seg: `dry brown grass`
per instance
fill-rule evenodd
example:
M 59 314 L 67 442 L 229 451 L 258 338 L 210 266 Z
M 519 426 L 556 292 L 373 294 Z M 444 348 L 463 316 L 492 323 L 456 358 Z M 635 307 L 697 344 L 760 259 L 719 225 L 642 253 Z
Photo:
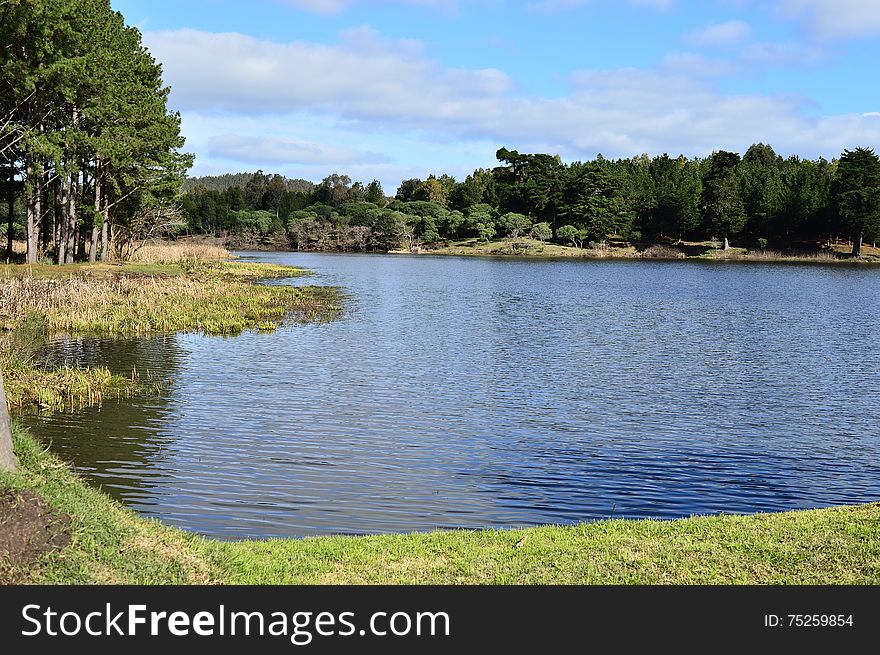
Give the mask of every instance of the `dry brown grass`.
M 314 319 L 331 307 L 335 312 L 333 294 L 320 289 L 279 285 L 259 285 L 252 282 L 255 277 L 299 275 L 303 272 L 297 269 L 249 264 L 204 262 L 188 268 L 185 275 L 120 274 L 99 278 L 90 275 L 87 270 L 59 278 L 11 277 L 0 282 L 0 325 L 14 326 L 29 314 L 35 312 L 45 316 L 49 333 L 90 333 L 138 335 L 163 332 L 198 331 L 210 334 L 236 334 L 246 329 L 275 327 L 288 314 L 304 320 Z
M 190 241 L 180 241 L 174 242 L 156 241 L 147 244 L 134 253 L 131 259 L 132 262 L 148 264 L 173 264 L 203 260 L 226 260 L 234 257 L 226 248 L 217 245 Z
M 663 244 L 656 244 L 649 247 L 640 254 L 641 257 L 646 258 L 671 259 L 682 259 L 686 257 L 685 253 L 674 247 Z
M 726 253 L 722 251 L 715 253 L 715 257 L 723 259 L 741 261 L 771 261 L 794 262 L 815 262 L 817 263 L 838 261 L 838 257 L 834 252 L 826 251 L 820 251 L 799 253 L 795 254 L 782 252 L 774 250 L 747 250 L 745 251 L 732 249 Z

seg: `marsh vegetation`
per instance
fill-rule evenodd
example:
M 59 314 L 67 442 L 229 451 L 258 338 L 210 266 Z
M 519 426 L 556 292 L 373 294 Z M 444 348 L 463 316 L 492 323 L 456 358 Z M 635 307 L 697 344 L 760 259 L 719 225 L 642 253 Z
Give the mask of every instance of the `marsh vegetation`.
M 284 279 L 308 275 L 302 269 L 278 265 L 236 262 L 210 258 L 230 256 L 226 250 L 210 246 L 155 244 L 143 249 L 134 263 L 31 267 L 7 265 L 0 280 L 0 364 L 3 368 L 8 404 L 18 412 L 68 409 L 102 403 L 103 399 L 128 397 L 140 393 L 156 393 L 161 387 L 162 380 L 143 379 L 136 369 L 128 375 L 113 374 L 105 367 L 51 367 L 41 360 L 41 347 L 55 335 L 138 336 L 161 333 L 196 332 L 212 335 L 234 335 L 250 329 L 272 331 L 283 321 L 329 320 L 341 309 L 334 289 L 259 283 L 268 278 Z

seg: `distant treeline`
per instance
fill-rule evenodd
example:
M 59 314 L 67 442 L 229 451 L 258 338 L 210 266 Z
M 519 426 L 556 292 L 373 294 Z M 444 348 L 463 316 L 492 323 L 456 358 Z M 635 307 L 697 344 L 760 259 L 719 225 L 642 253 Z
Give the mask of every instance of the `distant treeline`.
M 182 192 L 186 193 L 197 188 L 213 191 L 224 191 L 233 187 L 245 188 L 256 174 L 244 172 L 243 173 L 227 174 L 215 176 L 187 177 L 182 186 Z M 298 191 L 311 192 L 316 185 L 312 182 L 301 179 L 290 179 L 276 175 L 269 178 L 269 184 L 278 184 L 274 181 L 275 177 L 282 182 L 287 191 Z
M 209 178 L 216 188 L 204 183 L 193 185 L 183 198 L 182 207 L 190 232 L 237 236 L 244 240 L 260 240 L 304 250 L 382 250 L 427 246 L 449 240 L 529 237 L 581 247 L 602 245 L 611 239 L 645 243 L 666 240 L 734 240 L 760 247 L 803 248 L 839 237 L 852 239 L 854 256 L 859 254 L 862 239 L 875 240 L 880 233 L 880 160 L 870 148 L 844 152 L 839 160 L 782 158 L 768 145 L 755 144 L 742 156 L 721 150 L 704 159 L 663 156 L 608 160 L 599 155 L 595 160 L 565 164 L 558 156 L 498 150 L 499 167 L 478 170 L 460 182 L 447 174 L 403 181 L 394 198 L 386 197 L 379 182 L 353 183 L 347 175 L 332 174 L 316 186 L 262 173 Z M 227 179 L 245 181 L 221 188 Z

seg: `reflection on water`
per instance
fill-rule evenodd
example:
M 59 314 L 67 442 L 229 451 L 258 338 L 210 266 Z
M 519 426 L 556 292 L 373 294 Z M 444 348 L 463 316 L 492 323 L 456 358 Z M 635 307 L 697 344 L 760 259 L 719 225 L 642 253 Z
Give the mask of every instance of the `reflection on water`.
M 880 499 L 880 362 L 863 354 L 880 341 L 880 271 L 861 268 L 630 262 L 529 261 L 273 253 L 251 257 L 312 268 L 319 274 L 307 283 L 342 285 L 350 294 L 343 319 L 329 324 L 291 326 L 274 333 L 223 338 L 189 335 L 124 342 L 80 340 L 57 346 L 57 356 L 173 378 L 174 384 L 162 397 L 106 404 L 102 409 L 32 420 L 35 432 L 93 480 L 143 514 L 218 538 L 385 532 L 577 522 L 611 515 L 670 518 L 700 513 L 769 511 L 861 502 Z
M 129 503 L 138 503 L 138 509 L 149 506 L 152 487 L 161 481 L 171 479 L 161 464 L 175 438 L 161 429 L 170 404 L 172 385 L 165 392 L 159 396 L 121 401 L 109 400 L 100 407 L 86 408 L 72 415 L 19 419 L 32 425 L 35 432 L 66 460 L 73 463 L 78 471 L 99 484 L 114 497 Z M 176 342 L 176 335 L 139 339 L 62 338 L 53 340 L 44 351 L 48 363 L 71 366 L 106 365 L 114 373 L 129 375 L 134 369 L 142 379 L 155 379 L 173 385 L 181 361 L 181 351 Z

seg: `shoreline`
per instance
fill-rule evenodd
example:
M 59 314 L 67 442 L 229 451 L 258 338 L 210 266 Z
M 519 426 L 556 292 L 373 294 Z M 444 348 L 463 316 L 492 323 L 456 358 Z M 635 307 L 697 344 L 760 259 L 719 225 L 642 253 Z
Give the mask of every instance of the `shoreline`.
M 880 249 L 864 244 L 861 258 L 852 258 L 843 250 L 818 250 L 787 253 L 773 250 L 757 251 L 732 246 L 727 253 L 704 242 L 685 243 L 680 246 L 661 244 L 641 244 L 637 246 L 610 246 L 604 249 L 579 248 L 527 239 L 506 239 L 483 242 L 471 239 L 435 248 L 427 247 L 384 251 L 322 250 L 294 249 L 288 245 L 268 244 L 228 244 L 229 249 L 241 252 L 268 253 L 274 252 L 372 255 L 459 257 L 475 257 L 530 261 L 547 260 L 677 262 L 776 264 L 791 264 L 849 266 L 867 266 L 880 265 Z M 197 241 L 205 239 L 210 243 L 228 243 L 225 239 L 218 237 L 189 237 Z M 656 246 L 662 246 L 662 250 L 675 251 L 676 255 L 648 254 Z M 688 251 L 701 253 L 688 255 Z
M 0 473 L 0 511 L 17 497 L 19 515 L 29 507 L 42 510 L 41 540 L 32 540 L 25 556 L 11 562 L 0 559 L 0 584 L 393 584 L 880 584 L 880 503 L 749 515 L 718 515 L 669 520 L 608 519 L 576 525 L 535 527 L 506 530 L 467 530 L 353 537 L 335 536 L 244 541 L 213 540 L 144 518 L 90 485 L 25 430 L 17 426 L 12 429 L 22 468 L 18 473 Z

